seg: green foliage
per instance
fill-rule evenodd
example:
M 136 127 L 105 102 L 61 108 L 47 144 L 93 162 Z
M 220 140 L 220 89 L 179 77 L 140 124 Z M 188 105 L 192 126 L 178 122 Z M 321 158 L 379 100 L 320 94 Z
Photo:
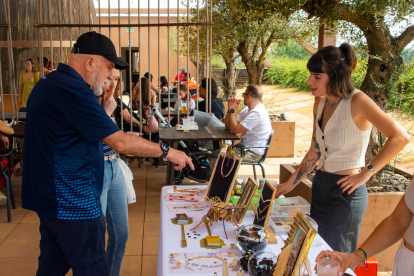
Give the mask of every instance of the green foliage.
M 217 55 L 213 55 L 211 60 L 211 64 L 212 68 L 226 68 L 226 65 L 221 56 Z
M 309 77 L 309 72 L 306 67 L 307 63 L 307 60 L 303 60 L 289 59 L 285 58 L 272 63 L 273 67 L 267 71 L 266 76 L 268 84 L 277 84 L 284 88 L 289 87 L 295 87 L 297 91 L 310 91 L 310 87 L 306 83 Z M 359 62 L 356 72 L 352 74 L 353 81 L 356 88 L 360 88 L 366 74 L 366 61 L 361 61 L 363 62 Z
M 308 60 L 311 56 L 304 48 L 293 40 L 289 40 L 285 45 L 281 45 L 277 43 L 272 44 L 271 48 L 267 55 L 267 60 L 270 61 L 276 58 L 286 58 L 302 60 Z
M 273 67 L 268 70 L 265 76 L 268 84 L 277 84 L 283 87 L 296 87 L 298 91 L 303 90 L 310 91 L 309 86 L 305 83 L 309 77 L 309 73 L 306 67 L 307 61 L 303 60 L 285 59 L 279 59 L 277 63 L 272 63 Z
M 392 93 L 389 93 L 389 102 L 388 109 L 391 110 L 398 111 L 404 113 L 409 113 L 414 114 L 414 111 L 412 107 L 414 103 L 414 62 L 412 62 L 403 66 L 402 71 L 403 71 L 396 82 L 395 81 L 395 86 Z

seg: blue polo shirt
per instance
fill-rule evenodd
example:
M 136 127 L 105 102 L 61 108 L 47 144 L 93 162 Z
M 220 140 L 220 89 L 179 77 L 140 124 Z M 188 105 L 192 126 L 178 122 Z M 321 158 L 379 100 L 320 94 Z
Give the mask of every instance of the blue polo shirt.
M 22 191 L 22 207 L 37 212 L 40 217 L 71 220 L 88 219 L 98 218 L 101 214 L 101 208 L 99 199 L 102 191 L 104 172 L 104 160 L 101 140 L 119 130 L 103 109 L 90 87 L 72 67 L 60 63 L 57 69 L 41 79 L 33 89 L 28 101 L 24 143 Z

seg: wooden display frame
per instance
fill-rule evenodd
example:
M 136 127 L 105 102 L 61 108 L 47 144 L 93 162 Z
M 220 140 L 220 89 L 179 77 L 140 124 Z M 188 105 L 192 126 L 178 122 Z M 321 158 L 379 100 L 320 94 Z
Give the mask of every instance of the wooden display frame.
M 238 224 L 241 224 L 244 217 L 252 200 L 253 197 L 257 190 L 258 186 L 249 176 L 243 191 L 236 206 L 241 206 L 241 205 L 245 206 L 242 208 L 238 208 L 234 210 L 234 215 Z
M 302 213 L 298 213 L 295 218 L 291 231 L 288 233 L 288 237 L 285 241 L 285 246 L 282 250 L 288 246 L 292 248 L 289 254 L 289 257 L 286 261 L 286 265 L 282 264 L 279 264 L 287 268 L 283 276 L 300 276 L 300 269 L 304 263 L 306 259 L 308 253 L 313 240 L 316 234 L 315 230 L 306 219 Z
M 203 198 L 205 201 L 209 201 L 211 199 L 215 197 L 219 197 L 221 201 L 227 204 L 229 202 L 234 182 L 237 178 L 237 174 L 241 164 L 242 158 L 236 155 L 231 155 L 221 151 L 216 161 L 215 166 L 213 171 Z M 223 173 L 229 175 L 224 177 L 221 172 L 223 161 L 228 163 L 225 166 L 227 170 L 223 169 Z M 233 167 L 231 162 L 235 162 Z M 225 161 L 227 157 L 229 159 Z M 229 160 L 233 158 L 233 161 Z
M 255 213 L 255 218 L 253 224 L 259 225 L 266 228 L 267 226 L 268 221 L 271 214 L 274 201 L 275 200 L 273 200 L 276 194 L 276 188 L 267 181 L 265 181 L 265 184 L 262 191 L 261 197 L 258 203 L 258 205 Z

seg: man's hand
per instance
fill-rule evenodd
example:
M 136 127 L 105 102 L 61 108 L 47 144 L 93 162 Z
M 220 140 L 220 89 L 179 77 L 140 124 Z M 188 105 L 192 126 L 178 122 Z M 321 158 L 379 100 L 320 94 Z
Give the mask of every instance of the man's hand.
M 193 164 L 191 160 L 184 152 L 176 150 L 172 148 L 170 148 L 167 156 L 167 160 L 176 164 L 174 167 L 175 170 L 178 170 L 183 168 L 188 164 L 193 171 L 195 169 Z
M 148 136 L 148 134 L 150 130 L 148 125 L 143 125 L 142 131 L 143 130 Z
M 9 140 L 7 136 L 1 133 L 0 134 L 0 140 L 4 141 L 8 146 L 9 144 Z
M 233 97 L 232 97 L 228 99 L 228 108 L 231 109 L 237 109 L 238 105 L 239 107 L 240 102 L 241 101 Z

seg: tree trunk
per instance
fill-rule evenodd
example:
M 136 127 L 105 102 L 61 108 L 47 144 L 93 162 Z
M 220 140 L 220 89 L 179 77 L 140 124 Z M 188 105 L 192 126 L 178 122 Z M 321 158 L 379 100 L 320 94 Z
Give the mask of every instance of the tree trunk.
M 373 100 L 382 110 L 386 111 L 388 106 L 388 94 L 392 89 L 392 85 L 391 80 L 397 78 L 399 74 L 398 69 L 403 63 L 400 50 L 396 49 L 395 44 L 395 39 L 387 32 L 382 32 L 381 40 L 378 39 L 378 30 L 368 30 L 365 34 L 367 41 L 370 56 L 382 57 L 382 59 L 370 58 L 368 62 L 367 73 L 360 89 L 373 99 Z M 375 157 L 382 148 L 387 138 L 381 134 L 375 127 L 373 127 L 370 138 L 370 142 L 368 146 L 365 159 L 367 164 Z M 379 186 L 382 176 L 382 172 L 378 172 L 368 181 L 367 186 Z
M 246 41 L 242 41 L 239 45 L 237 49 L 238 52 L 242 58 L 242 60 L 246 67 L 249 78 L 249 84 L 254 84 L 261 85 L 261 82 L 263 77 L 264 65 L 263 63 L 259 64 L 260 63 L 256 60 L 254 56 L 250 55 Z
M 226 69 L 226 73 L 224 81 L 224 89 L 226 97 L 226 98 L 233 97 L 236 95 L 236 85 L 235 87 L 236 81 L 237 71 L 235 65 L 235 60 L 231 60 L 227 61 L 225 59 Z

